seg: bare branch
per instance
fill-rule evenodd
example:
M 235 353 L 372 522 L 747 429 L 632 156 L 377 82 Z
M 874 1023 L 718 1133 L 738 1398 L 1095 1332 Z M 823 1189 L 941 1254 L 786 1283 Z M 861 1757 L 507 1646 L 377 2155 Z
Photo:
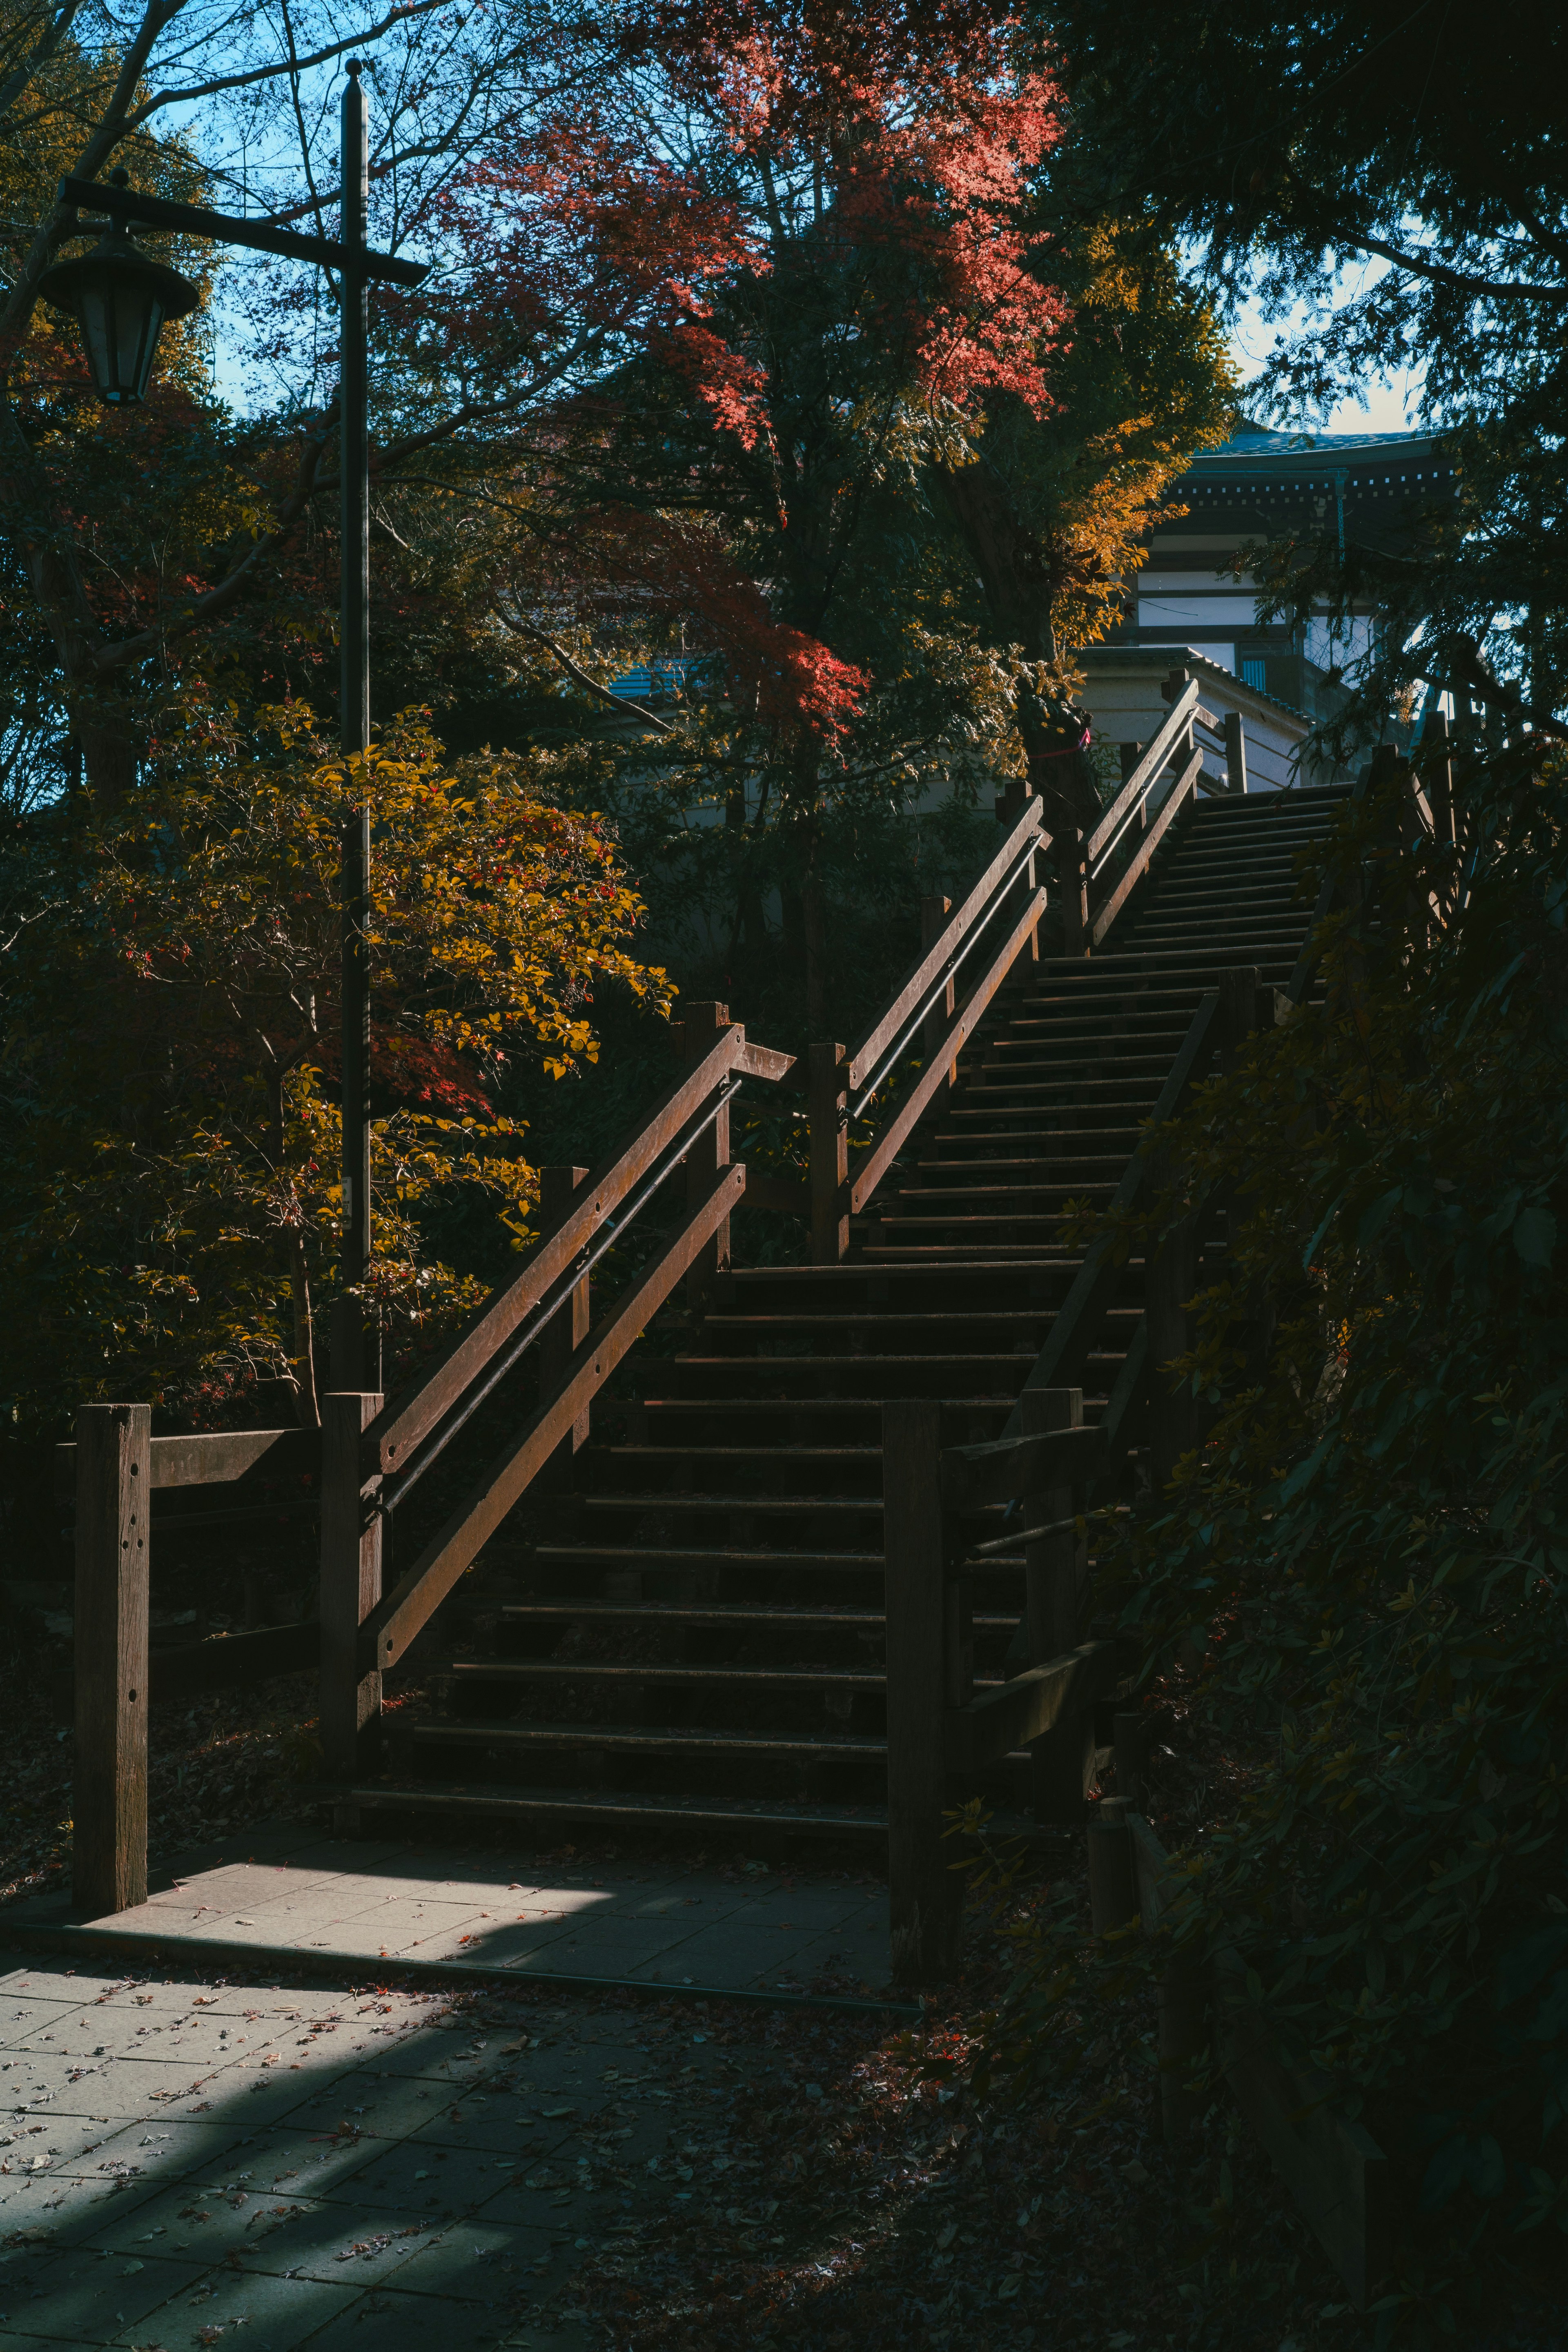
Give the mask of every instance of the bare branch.
M 446 4 L 446 0 L 405 0 L 405 4 L 391 10 L 378 23 L 302 58 L 289 57 L 271 66 L 261 66 L 184 88 L 156 92 L 128 118 L 127 128 L 138 127 L 157 110 L 171 105 L 184 104 L 234 89 L 256 87 L 264 82 L 311 68 L 346 53 L 369 47 L 401 22 L 429 14 Z
M 673 724 L 645 706 L 616 694 L 595 679 L 554 639 L 497 600 L 495 609 L 507 626 L 544 646 L 576 683 L 629 714 L 647 722 L 665 734 L 677 732 Z

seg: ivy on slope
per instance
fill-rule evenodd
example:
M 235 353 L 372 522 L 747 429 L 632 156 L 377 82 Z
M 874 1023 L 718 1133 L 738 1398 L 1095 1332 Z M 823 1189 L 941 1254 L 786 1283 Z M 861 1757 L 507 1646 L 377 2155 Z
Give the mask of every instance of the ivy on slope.
M 1102 2000 L 1161 1966 L 1171 1938 L 1240 1959 L 1232 1983 L 1297 2068 L 1316 2070 L 1341 2111 L 1363 2117 L 1407 2182 L 1398 2276 L 1377 2312 L 1378 2340 L 1415 2344 L 1561 2284 L 1568 2215 L 1568 759 L 1531 760 L 1527 748 L 1471 766 L 1464 851 L 1401 842 L 1411 781 L 1394 761 L 1347 813 L 1327 858 L 1341 880 L 1340 908 L 1322 929 L 1328 1001 L 1258 1036 L 1170 1133 L 1187 1174 L 1118 1245 L 1156 1239 L 1205 1192 L 1231 1208 L 1229 1280 L 1200 1295 L 1197 1346 L 1183 1369 L 1210 1413 L 1206 1440 L 1153 1508 L 1101 1544 L 1103 1605 L 1142 1646 L 1144 1687 L 1181 1701 L 1189 1728 L 1246 1763 L 1237 1801 L 1186 1847 L 1189 1889 L 1174 1928 L 1091 1943 L 1072 1925 L 1026 1938 L 1010 1995 L 985 2025 L 986 2069 L 1021 2083 L 1071 2068 Z M 1463 909 L 1440 920 L 1432 898 L 1451 904 L 1463 868 Z

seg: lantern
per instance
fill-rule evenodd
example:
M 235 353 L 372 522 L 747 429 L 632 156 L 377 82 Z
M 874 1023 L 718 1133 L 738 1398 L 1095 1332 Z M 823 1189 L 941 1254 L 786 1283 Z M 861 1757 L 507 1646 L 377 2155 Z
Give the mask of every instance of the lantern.
M 111 227 L 87 255 L 54 264 L 39 281 L 39 293 L 53 306 L 76 315 L 94 386 L 100 399 L 111 405 L 137 404 L 143 399 L 163 320 L 182 317 L 196 305 L 199 290 L 178 272 L 151 258 L 122 231 Z

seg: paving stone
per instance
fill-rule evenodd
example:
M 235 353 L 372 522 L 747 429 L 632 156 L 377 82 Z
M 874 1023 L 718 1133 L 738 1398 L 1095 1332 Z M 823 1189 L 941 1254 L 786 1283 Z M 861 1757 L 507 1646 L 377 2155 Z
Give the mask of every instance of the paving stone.
M 235 2345 L 254 2352 L 285 2352 L 316 2339 L 317 2332 L 358 2299 L 353 2288 L 308 2278 L 292 2279 L 241 2270 L 237 2274 L 226 2265 L 201 2286 L 196 2294 L 175 2298 L 157 2311 L 158 2336 L 152 2340 L 174 2352 L 195 2341 L 197 2329 L 221 2330 L 216 2340 L 226 2347 L 231 2329 Z M 145 2326 L 124 2331 L 110 2340 L 117 2346 L 145 2347 L 149 2339 Z
M 134 2328 L 174 2296 L 195 2287 L 202 2275 L 201 2264 L 168 2259 L 108 2255 L 86 2260 L 69 2252 L 48 2253 L 5 2275 L 6 2309 L 16 2325 L 32 2334 L 71 2346 L 100 2346 L 121 2340 L 126 2326 Z
M 390 2213 L 380 2204 L 338 2200 L 300 2203 L 256 2230 L 239 2256 L 246 2271 L 319 2279 L 358 2287 L 385 2280 L 436 2223 L 422 2217 Z
M 311 2352 L 434 2352 L 435 2343 L 468 2346 L 515 2345 L 520 2352 L 585 2352 L 587 2338 L 579 2331 L 570 2336 L 517 2335 L 505 2324 L 503 2315 L 481 2305 L 450 2303 L 443 2306 L 437 2330 L 428 2301 L 419 2295 L 401 2295 L 378 2289 L 361 2297 L 311 2341 Z

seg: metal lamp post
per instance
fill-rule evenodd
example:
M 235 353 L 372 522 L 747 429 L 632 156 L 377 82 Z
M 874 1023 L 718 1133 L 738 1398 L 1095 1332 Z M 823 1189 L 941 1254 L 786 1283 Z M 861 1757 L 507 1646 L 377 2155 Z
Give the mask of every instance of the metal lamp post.
M 338 272 L 341 308 L 340 446 L 342 518 L 340 745 L 346 761 L 363 758 L 369 746 L 369 553 L 367 290 L 373 278 L 415 287 L 428 274 L 426 267 L 374 251 L 365 244 L 368 176 L 366 109 L 359 60 L 352 60 L 341 106 L 340 240 L 303 235 L 132 192 L 119 170 L 108 185 L 68 177 L 59 182 L 58 203 L 107 215 L 100 242 L 89 254 L 54 264 L 39 280 L 42 298 L 77 317 L 95 390 L 108 405 L 133 405 L 143 398 L 163 323 L 190 311 L 199 296 L 189 281 L 140 250 L 128 233 L 132 226 L 178 230 L 216 242 L 314 262 Z M 334 1306 L 331 1340 L 332 1386 L 347 1391 L 380 1389 L 358 1297 L 371 1263 L 369 922 L 370 814 L 368 797 L 344 828 L 341 872 L 342 956 L 341 1060 L 342 1154 L 342 1295 Z

